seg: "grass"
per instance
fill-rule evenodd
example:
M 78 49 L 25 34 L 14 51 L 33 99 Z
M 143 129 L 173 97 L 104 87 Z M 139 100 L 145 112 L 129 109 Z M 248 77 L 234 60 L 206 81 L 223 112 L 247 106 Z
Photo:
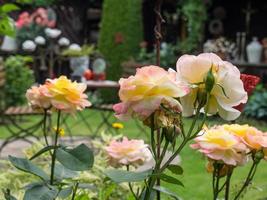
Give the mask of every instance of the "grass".
M 187 146 L 180 154 L 182 160 L 181 165 L 185 171 L 179 178 L 184 183 L 185 187 L 175 186 L 162 183 L 168 188 L 176 193 L 185 200 L 207 200 L 211 199 L 211 174 L 208 174 L 205 169 L 206 161 L 199 153 Z M 79 115 L 67 117 L 66 124 L 71 128 L 71 132 L 75 135 L 86 136 L 91 136 L 95 134 L 97 127 L 101 122 L 101 117 L 104 113 L 99 111 L 85 110 L 83 115 L 93 130 L 89 130 L 81 120 L 81 116 Z M 263 160 L 259 167 L 253 183 L 247 192 L 244 200 L 260 200 L 267 199 L 267 183 L 266 179 L 267 175 L 267 163 Z M 101 128 L 101 129 L 97 134 L 102 131 L 109 132 L 115 134 L 122 133 L 131 138 L 140 138 L 147 140 L 149 134 L 149 130 L 141 130 L 137 128 L 136 121 L 131 120 L 127 122 L 123 122 L 125 128 L 118 131 L 115 131 L 110 125 Z M 233 178 L 232 187 L 239 186 L 249 170 L 250 163 L 244 167 L 239 167 L 234 173 Z M 267 131 L 267 125 L 266 123 L 244 118 L 241 118 L 237 123 L 247 123 L 255 126 L 262 130 Z M 38 117 L 30 117 L 21 125 L 24 127 L 28 127 L 31 123 L 36 122 L 42 118 Z M 4 125 L 0 126 L 0 138 L 6 138 L 9 134 Z M 211 124 L 224 123 L 219 118 L 210 118 L 207 124 Z M 187 118 L 184 125 L 188 128 L 192 120 Z M 119 122 L 112 115 L 109 122 Z M 41 134 L 41 130 L 39 130 L 37 134 Z M 51 120 L 55 123 L 55 119 Z M 68 132 L 66 128 L 66 135 Z M 143 125 L 139 122 L 141 126 Z

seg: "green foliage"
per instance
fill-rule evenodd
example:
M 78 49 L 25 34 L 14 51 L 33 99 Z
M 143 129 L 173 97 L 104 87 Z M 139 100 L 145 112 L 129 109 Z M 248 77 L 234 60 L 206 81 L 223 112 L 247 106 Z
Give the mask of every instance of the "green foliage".
M 44 180 L 48 180 L 49 178 L 47 174 L 40 168 L 34 164 L 30 161 L 24 158 L 19 158 L 11 156 L 9 156 L 9 160 L 12 164 L 14 166 L 19 169 L 23 171 L 37 176 Z
M 83 45 L 81 49 L 82 50 L 77 50 L 67 49 L 62 52 L 63 57 L 64 56 L 71 57 L 75 57 L 88 56 L 94 53 L 95 52 L 95 48 L 94 45 Z
M 258 86 L 257 86 L 253 94 L 250 98 L 246 106 L 245 107 L 244 112 L 246 116 L 253 117 L 259 119 L 266 119 L 267 117 L 267 89 L 265 88 L 261 85 L 260 85 Z
M 48 6 L 53 4 L 56 3 L 56 0 L 17 0 L 17 3 L 24 4 L 26 4 L 31 5 L 36 7 L 43 6 Z
M 174 199 L 177 200 L 181 199 L 181 198 L 177 196 L 174 192 L 170 191 L 169 189 L 162 186 L 154 186 L 153 189 L 157 191 L 161 191 L 159 192 L 166 194 L 170 196 Z
M 76 171 L 80 171 L 87 170 L 91 168 L 92 168 L 94 161 L 93 153 L 86 145 L 82 144 L 73 149 L 66 149 L 60 148 L 56 150 L 57 152 L 57 160 L 65 167 L 71 170 Z
M 5 102 L 6 106 L 14 106 L 24 104 L 26 99 L 25 100 L 25 95 L 26 91 L 34 82 L 34 78 L 33 71 L 28 68 L 30 67 L 26 64 L 32 61 L 32 58 L 30 57 L 21 56 L 17 55 L 18 56 L 11 56 L 7 58 L 4 64 L 5 72 L 5 77 L 6 81 L 4 87 L 5 98 Z
M 183 168 L 181 166 L 177 165 L 172 165 L 172 164 L 168 166 L 167 169 L 169 170 L 174 174 L 178 175 L 182 175 L 183 173 Z
M 99 200 L 107 200 L 128 199 L 129 193 L 126 185 L 118 185 L 111 181 L 106 179 L 103 172 L 107 167 L 104 147 L 106 143 L 102 141 L 110 140 L 111 136 L 106 136 L 101 139 L 97 139 L 92 142 L 98 153 L 96 156 L 94 165 L 91 170 L 76 172 L 68 169 L 58 162 L 56 163 L 55 172 L 56 182 L 60 183 L 60 185 L 51 185 L 46 181 L 39 180 L 40 174 L 38 169 L 37 172 L 38 176 L 36 176 L 36 166 L 37 166 L 47 172 L 49 171 L 49 166 L 50 154 L 47 152 L 40 154 L 39 153 L 43 146 L 40 142 L 36 144 L 26 151 L 26 156 L 30 158 L 35 157 L 34 164 L 30 161 L 26 161 L 23 159 L 12 157 L 12 162 L 17 167 L 24 170 L 16 170 L 7 163 L 7 161 L 2 161 L 0 172 L 0 188 L 9 188 L 11 194 L 19 200 L 22 199 L 30 200 L 43 199 L 47 200 L 58 199 L 71 200 L 71 195 L 73 190 L 74 182 L 79 181 L 77 193 L 75 199 L 86 200 L 98 199 Z M 83 153 L 83 158 L 86 159 L 91 156 L 89 155 L 83 144 L 75 148 L 75 152 L 76 158 L 80 160 L 80 153 Z M 5 193 L 0 193 L 0 199 L 4 199 L 4 195 L 8 195 L 5 189 Z M 26 191 L 20 189 L 25 187 Z M 33 156 L 39 154 L 39 156 Z M 81 165 L 78 162 L 77 165 Z M 42 177 L 44 176 L 41 172 Z
M 36 199 L 45 200 L 53 200 L 57 197 L 58 193 L 58 189 L 57 188 L 52 186 L 48 187 L 46 185 L 42 184 L 34 184 L 33 186 L 28 188 L 25 193 L 23 200 L 38 200 Z
M 0 7 L 0 35 L 7 35 L 13 37 L 15 36 L 15 27 L 13 19 L 8 16 L 8 13 L 19 9 L 16 5 L 8 3 L 1 6 Z
M 123 0 L 123 4 L 121 0 L 105 0 L 103 6 L 103 13 L 101 25 L 100 37 L 98 45 L 100 51 L 104 56 L 110 65 L 107 69 L 107 78 L 111 80 L 118 80 L 122 74 L 122 70 L 121 63 L 129 58 L 129 57 L 134 56 L 138 53 L 139 49 L 139 44 L 143 38 L 141 13 L 142 1 L 140 0 Z M 120 40 L 120 42 L 116 42 L 116 38 Z
M 109 169 L 105 171 L 105 174 L 111 179 L 115 182 L 117 183 L 126 182 L 137 182 L 142 181 L 146 179 L 151 175 L 152 171 L 153 170 L 149 170 L 140 172 L 136 172 L 120 170 L 113 169 Z
M 183 0 L 182 3 L 181 7 L 181 11 L 184 17 L 186 18 L 187 22 L 188 32 L 188 36 L 180 45 L 180 50 L 184 53 L 192 52 L 193 51 L 197 48 L 203 37 L 204 23 L 207 18 L 207 14 L 206 7 L 203 0 Z
M 175 68 L 176 61 L 177 57 L 177 46 L 173 45 L 172 44 L 163 42 L 161 46 L 160 53 L 161 66 L 168 69 L 169 68 Z M 151 52 L 148 52 L 146 48 L 141 48 L 139 53 L 137 57 L 136 56 L 136 61 L 140 63 L 147 64 L 152 64 L 156 62 L 156 53 L 155 51 Z
M 18 30 L 16 34 L 16 39 L 19 45 L 21 45 L 24 41 L 29 40 L 33 40 L 35 37 L 40 36 L 46 37 L 46 36 L 44 32 L 45 27 L 39 26 L 39 25 L 35 23 L 31 23 L 30 25 L 26 26 L 24 26 L 19 29 Z

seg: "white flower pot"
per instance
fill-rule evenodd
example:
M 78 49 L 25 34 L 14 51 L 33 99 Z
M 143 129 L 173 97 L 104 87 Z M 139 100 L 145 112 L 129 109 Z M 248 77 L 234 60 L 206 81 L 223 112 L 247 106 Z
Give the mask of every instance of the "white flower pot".
M 9 37 L 10 36 L 5 36 L 3 42 L 1 46 L 1 50 L 4 51 L 10 52 L 12 51 L 16 51 L 17 49 L 17 44 L 15 38 Z

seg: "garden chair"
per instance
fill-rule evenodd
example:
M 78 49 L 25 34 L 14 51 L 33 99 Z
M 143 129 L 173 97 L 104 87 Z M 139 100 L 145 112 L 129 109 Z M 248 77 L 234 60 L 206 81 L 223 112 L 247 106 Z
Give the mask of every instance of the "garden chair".
M 0 120 L 3 127 L 7 129 L 9 134 L 10 134 L 3 142 L 0 146 L 0 153 L 6 145 L 13 142 L 17 140 L 23 140 L 32 143 L 31 139 L 29 138 L 34 138 L 38 139 L 37 135 L 35 134 L 37 130 L 41 127 L 43 122 L 43 118 L 34 122 L 27 126 L 20 122 L 25 119 L 25 117 L 40 115 L 39 116 L 43 115 L 43 114 L 39 112 L 32 109 L 31 107 L 27 106 L 18 106 L 10 107 L 6 108 L 5 103 L 5 96 L 3 86 L 4 88 L 5 80 L 5 73 L 4 68 L 1 64 L 0 67 Z

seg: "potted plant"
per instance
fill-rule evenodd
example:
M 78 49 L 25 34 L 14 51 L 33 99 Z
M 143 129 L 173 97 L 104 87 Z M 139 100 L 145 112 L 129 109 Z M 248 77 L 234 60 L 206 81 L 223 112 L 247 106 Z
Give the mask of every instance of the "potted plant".
M 80 45 L 76 44 L 71 44 L 68 49 L 67 49 L 62 52 L 62 55 L 70 58 L 70 67 L 73 71 L 71 75 L 73 79 L 78 80 L 76 81 L 81 81 L 85 71 L 89 68 L 89 64 L 90 60 L 89 57 L 94 51 L 94 46 L 92 45 L 84 45 L 81 47 Z

